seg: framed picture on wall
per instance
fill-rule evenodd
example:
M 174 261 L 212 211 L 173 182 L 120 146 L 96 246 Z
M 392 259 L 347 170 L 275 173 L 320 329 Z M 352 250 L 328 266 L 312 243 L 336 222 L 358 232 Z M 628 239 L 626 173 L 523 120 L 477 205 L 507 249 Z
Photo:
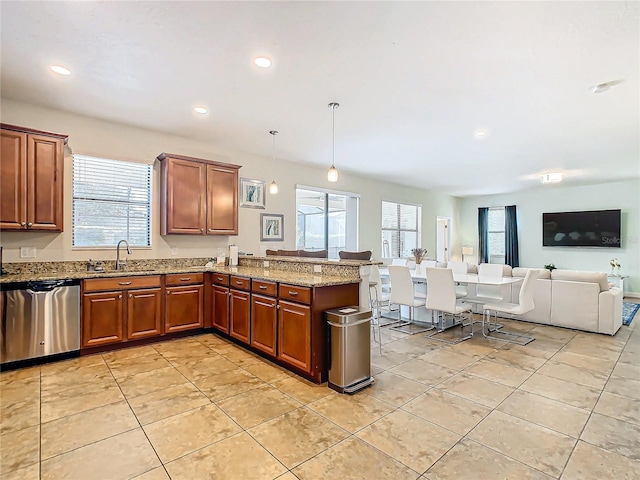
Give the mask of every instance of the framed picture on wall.
M 271 214 L 263 213 L 261 216 L 260 241 L 284 241 L 284 214 Z
M 264 209 L 265 207 L 265 181 L 255 180 L 244 178 L 240 178 L 240 207 Z

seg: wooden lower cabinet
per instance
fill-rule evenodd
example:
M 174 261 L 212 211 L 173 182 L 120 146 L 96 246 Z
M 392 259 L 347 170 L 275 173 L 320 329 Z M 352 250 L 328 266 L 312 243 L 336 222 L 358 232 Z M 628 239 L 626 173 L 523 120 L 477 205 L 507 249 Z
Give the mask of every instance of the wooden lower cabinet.
M 250 316 L 251 306 L 250 293 L 232 289 L 229 296 L 229 334 L 233 337 L 247 344 L 250 344 Z
M 273 357 L 276 357 L 277 333 L 277 301 L 275 298 L 254 294 L 252 295 L 251 316 L 251 346 Z
M 229 288 L 217 285 L 213 285 L 213 313 L 212 326 L 224 333 L 229 333 Z
M 153 289 L 146 289 L 134 290 L 127 292 L 127 339 L 132 340 L 162 335 L 162 292 L 161 288 L 155 288 Z
M 162 300 L 161 276 L 107 278 L 84 280 L 83 285 L 82 312 L 82 348 L 88 348 L 163 335 L 162 322 L 163 315 Z
M 107 292 L 84 294 L 82 305 L 82 347 L 91 347 L 121 342 L 125 339 L 124 332 L 123 291 L 115 291 L 113 292 Z
M 166 287 L 165 318 L 165 333 L 175 332 L 198 328 L 202 328 L 204 324 L 203 306 L 204 294 L 204 285 L 191 285 L 171 287 Z
M 286 301 L 280 300 L 278 312 L 278 349 L 277 358 L 286 363 L 310 373 L 311 363 L 311 310 L 310 306 L 298 304 Z

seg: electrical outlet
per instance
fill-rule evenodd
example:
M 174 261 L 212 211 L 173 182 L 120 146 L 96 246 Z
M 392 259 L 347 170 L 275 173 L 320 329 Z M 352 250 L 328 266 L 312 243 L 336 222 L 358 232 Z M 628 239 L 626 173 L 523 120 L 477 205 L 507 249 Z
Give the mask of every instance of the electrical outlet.
M 263 261 L 263 267 L 265 268 L 269 268 L 270 263 L 268 262 L 270 261 Z
M 36 256 L 36 248 L 34 247 L 21 247 L 20 250 L 20 257 L 23 258 L 35 258 Z
M 314 273 L 321 273 L 322 271 L 322 266 L 320 265 L 314 265 Z
M 171 250 L 171 255 L 175 256 L 176 255 L 178 254 L 178 250 L 177 247 L 172 247 Z

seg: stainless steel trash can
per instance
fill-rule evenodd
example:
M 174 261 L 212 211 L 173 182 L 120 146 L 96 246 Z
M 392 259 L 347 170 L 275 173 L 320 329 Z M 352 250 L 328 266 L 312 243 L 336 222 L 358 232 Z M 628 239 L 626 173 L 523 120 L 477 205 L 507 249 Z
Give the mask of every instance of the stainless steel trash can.
M 325 312 L 330 332 L 330 344 L 329 373 L 328 386 L 341 393 L 354 393 L 374 382 L 371 376 L 370 337 L 371 311 L 361 309 L 355 306 L 330 310 Z

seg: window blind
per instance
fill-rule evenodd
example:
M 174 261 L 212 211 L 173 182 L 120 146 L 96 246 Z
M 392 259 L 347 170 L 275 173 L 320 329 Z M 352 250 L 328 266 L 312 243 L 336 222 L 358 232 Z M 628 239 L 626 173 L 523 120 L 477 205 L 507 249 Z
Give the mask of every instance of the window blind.
M 114 247 L 119 240 L 126 239 L 132 247 L 150 247 L 151 188 L 152 165 L 79 155 L 75 154 L 73 160 L 73 247 Z

